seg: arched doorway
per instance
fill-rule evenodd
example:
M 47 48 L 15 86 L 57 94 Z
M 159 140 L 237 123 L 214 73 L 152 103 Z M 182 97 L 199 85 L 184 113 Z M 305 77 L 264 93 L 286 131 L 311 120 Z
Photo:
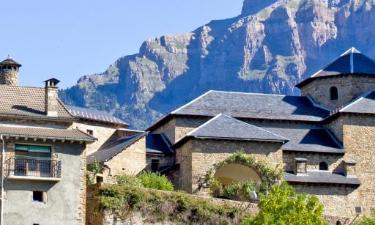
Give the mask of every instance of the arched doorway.
M 255 170 L 247 166 L 242 165 L 240 164 L 232 163 L 230 164 L 226 164 L 218 168 L 215 173 L 214 176 L 218 181 L 224 185 L 228 185 L 236 182 L 240 182 L 251 181 L 257 184 L 261 184 L 262 182 L 261 178 Z

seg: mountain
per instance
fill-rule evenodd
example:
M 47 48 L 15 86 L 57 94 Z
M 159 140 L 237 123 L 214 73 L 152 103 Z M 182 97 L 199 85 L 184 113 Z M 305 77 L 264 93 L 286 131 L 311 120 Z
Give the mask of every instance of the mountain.
M 67 104 L 107 110 L 138 128 L 144 128 L 164 114 L 210 89 L 234 91 L 293 94 L 299 93 L 294 85 L 320 68 L 348 48 L 354 46 L 371 57 L 375 56 L 375 22 L 375 0 L 245 0 L 241 14 L 233 18 L 213 21 L 191 32 L 173 36 L 165 36 L 145 41 L 139 49 L 139 53 L 122 57 L 112 64 L 105 72 L 81 77 L 76 85 L 60 92 L 60 96 Z

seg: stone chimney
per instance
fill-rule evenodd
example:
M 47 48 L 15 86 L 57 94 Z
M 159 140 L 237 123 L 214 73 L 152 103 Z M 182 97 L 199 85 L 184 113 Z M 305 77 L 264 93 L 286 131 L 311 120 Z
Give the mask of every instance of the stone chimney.
M 307 159 L 305 158 L 295 158 L 295 174 L 306 174 L 307 172 Z
M 1 62 L 0 63 L 0 84 L 5 85 L 10 85 L 17 86 L 18 84 L 18 77 L 19 69 L 21 66 L 22 65 L 18 63 L 8 56 L 9 57 Z
M 60 81 L 55 78 L 52 78 L 45 81 L 45 107 L 46 115 L 52 117 L 57 117 L 58 115 L 58 89 L 57 85 Z
M 346 160 L 344 161 L 345 169 L 345 175 L 348 177 L 352 177 L 356 176 L 355 165 L 356 167 L 356 162 L 353 160 Z

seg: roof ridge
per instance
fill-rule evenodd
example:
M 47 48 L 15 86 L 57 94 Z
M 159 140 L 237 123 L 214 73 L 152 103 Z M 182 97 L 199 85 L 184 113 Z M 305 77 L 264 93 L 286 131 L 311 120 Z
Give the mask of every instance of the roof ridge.
M 278 96 L 290 96 L 294 97 L 294 96 L 295 95 L 286 95 L 280 94 L 264 93 L 250 92 L 234 91 L 228 91 L 214 90 L 210 90 L 213 92 L 227 93 L 240 94 L 257 95 L 261 95 Z M 295 97 L 301 97 L 302 96 L 298 96 L 296 94 Z
M 189 105 L 190 105 L 196 101 L 202 98 L 208 94 L 214 91 L 212 90 L 210 90 L 202 94 L 196 98 L 183 105 L 169 113 L 172 114 L 173 114 L 183 108 L 188 106 Z
M 357 103 L 364 98 L 369 95 L 373 92 L 375 91 L 375 89 L 372 89 L 364 93 L 356 98 L 351 102 L 345 106 L 338 110 L 338 112 L 343 112 L 343 110 L 350 108 L 353 104 Z

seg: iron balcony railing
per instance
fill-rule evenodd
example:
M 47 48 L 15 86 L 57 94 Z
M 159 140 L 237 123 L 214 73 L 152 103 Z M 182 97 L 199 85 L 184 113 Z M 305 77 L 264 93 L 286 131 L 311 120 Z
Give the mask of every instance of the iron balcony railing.
M 61 161 L 57 160 L 50 160 L 28 159 L 23 159 L 11 158 L 6 161 L 5 176 L 26 177 L 32 177 L 53 178 L 61 178 Z

